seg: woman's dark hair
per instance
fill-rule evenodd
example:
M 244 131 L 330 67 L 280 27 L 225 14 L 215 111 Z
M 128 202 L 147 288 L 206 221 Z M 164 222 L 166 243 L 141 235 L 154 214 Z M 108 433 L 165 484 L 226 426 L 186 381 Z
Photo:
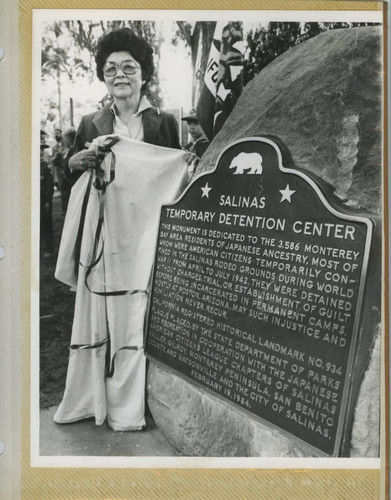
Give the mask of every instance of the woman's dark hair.
M 99 80 L 104 81 L 103 68 L 108 57 L 114 52 L 126 51 L 130 53 L 133 58 L 140 64 L 142 73 L 142 78 L 147 84 L 150 80 L 154 70 L 153 53 L 153 49 L 145 39 L 139 36 L 129 28 L 123 28 L 115 30 L 103 35 L 98 41 L 96 58 L 97 74 Z

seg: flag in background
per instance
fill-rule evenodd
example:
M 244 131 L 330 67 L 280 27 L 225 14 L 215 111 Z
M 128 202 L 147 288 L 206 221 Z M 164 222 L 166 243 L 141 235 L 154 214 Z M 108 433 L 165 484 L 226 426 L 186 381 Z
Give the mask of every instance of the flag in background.
M 197 106 L 197 115 L 199 122 L 210 141 L 217 134 L 231 112 L 243 88 L 243 58 L 244 50 L 242 22 L 230 22 L 224 26 L 218 23 L 216 27 L 204 79 L 204 83 Z

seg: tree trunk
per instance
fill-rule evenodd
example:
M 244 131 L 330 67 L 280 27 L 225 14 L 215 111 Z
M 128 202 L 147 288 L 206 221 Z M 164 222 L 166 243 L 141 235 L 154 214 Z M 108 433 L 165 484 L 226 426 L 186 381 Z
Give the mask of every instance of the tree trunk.
M 58 67 L 57 72 L 57 80 L 58 98 L 58 102 L 59 122 L 59 127 L 62 131 L 62 124 L 63 120 L 62 115 L 62 109 L 61 100 L 62 98 L 61 93 L 60 70 Z
M 70 97 L 70 121 L 71 127 L 74 127 L 74 112 L 73 103 L 73 99 L 74 98 Z

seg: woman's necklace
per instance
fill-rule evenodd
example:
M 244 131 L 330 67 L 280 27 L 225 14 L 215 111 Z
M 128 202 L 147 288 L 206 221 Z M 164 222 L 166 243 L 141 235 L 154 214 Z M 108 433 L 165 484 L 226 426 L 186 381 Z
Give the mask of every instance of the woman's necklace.
M 135 140 L 139 139 L 139 138 L 142 128 L 143 123 L 142 122 L 142 114 L 140 113 L 137 115 L 132 115 L 125 121 L 123 115 L 122 117 L 118 116 L 118 118 L 123 125 L 121 126 L 126 127 L 128 137 Z

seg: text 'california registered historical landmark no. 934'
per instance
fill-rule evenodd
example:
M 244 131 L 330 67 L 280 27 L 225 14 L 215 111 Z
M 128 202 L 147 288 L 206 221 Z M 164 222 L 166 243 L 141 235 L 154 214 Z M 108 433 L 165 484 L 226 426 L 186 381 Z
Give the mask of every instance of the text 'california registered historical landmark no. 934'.
M 320 454 L 338 455 L 350 396 L 350 379 L 354 365 L 362 302 L 372 231 L 372 222 L 368 219 L 338 208 L 328 190 L 307 174 L 287 166 L 283 150 L 275 140 L 268 138 L 249 138 L 234 143 L 224 150 L 213 173 L 201 176 L 192 183 L 178 202 L 162 207 L 146 348 L 150 357 L 225 400 L 306 443 Z

